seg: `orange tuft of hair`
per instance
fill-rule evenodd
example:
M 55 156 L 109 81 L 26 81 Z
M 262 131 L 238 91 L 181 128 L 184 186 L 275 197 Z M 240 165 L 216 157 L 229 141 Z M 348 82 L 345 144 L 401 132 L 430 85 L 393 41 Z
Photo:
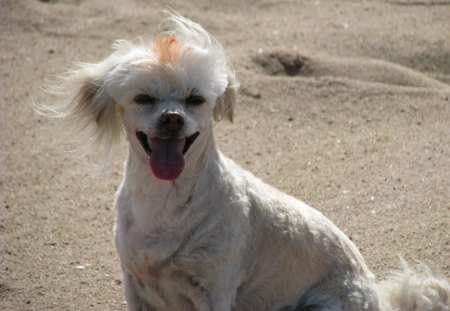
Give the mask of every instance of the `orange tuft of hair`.
M 162 63 L 167 64 L 172 62 L 179 56 L 180 43 L 175 36 L 166 36 L 158 38 L 154 41 L 154 46 L 153 48 L 156 54 L 159 58 Z

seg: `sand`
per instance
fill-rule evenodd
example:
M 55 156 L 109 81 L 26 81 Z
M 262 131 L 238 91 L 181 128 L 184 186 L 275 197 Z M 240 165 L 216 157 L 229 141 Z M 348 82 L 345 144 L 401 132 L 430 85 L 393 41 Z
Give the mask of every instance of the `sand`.
M 149 38 L 157 32 L 166 4 L 205 26 L 227 49 L 240 79 L 241 89 L 234 124 L 220 122 L 215 129 L 219 145 L 223 152 L 265 181 L 299 198 L 323 212 L 348 234 L 361 250 L 369 266 L 380 279 L 389 271 L 399 266 L 399 254 L 412 263 L 421 261 L 440 274 L 450 277 L 450 62 L 450 1 L 280 1 L 200 1 L 17 0 L 0 0 L 0 310 L 125 310 L 119 266 L 112 240 L 114 195 L 121 179 L 126 146 L 104 173 L 98 170 L 99 157 L 94 154 L 83 156 L 71 148 L 55 123 L 35 113 L 32 104 L 51 104 L 55 99 L 41 90 L 48 82 L 80 62 L 96 62 L 107 56 L 114 39 Z

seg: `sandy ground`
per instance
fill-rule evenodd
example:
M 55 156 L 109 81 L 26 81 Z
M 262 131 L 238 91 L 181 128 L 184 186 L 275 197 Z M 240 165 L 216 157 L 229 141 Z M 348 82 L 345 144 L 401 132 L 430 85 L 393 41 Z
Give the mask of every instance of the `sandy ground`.
M 398 266 L 398 254 L 412 263 L 419 259 L 447 278 L 450 274 L 450 90 L 450 1 L 323 1 L 267 0 L 193 1 L 23 0 L 0 0 L 0 310 L 125 310 L 119 268 L 112 241 L 114 214 L 112 202 L 122 174 L 126 146 L 106 172 L 96 172 L 95 165 L 99 160 L 95 155 L 81 156 L 76 152 L 70 152 L 54 124 L 33 112 L 32 103 L 48 104 L 55 100 L 41 90 L 47 81 L 71 68 L 74 61 L 95 62 L 107 56 L 114 39 L 128 39 L 155 34 L 163 17 L 162 10 L 168 5 L 205 26 L 228 50 L 241 82 L 240 100 L 234 125 L 224 122 L 215 126 L 219 145 L 226 154 L 264 180 L 316 207 L 341 227 L 360 248 L 372 270 L 382 279 L 386 272 Z

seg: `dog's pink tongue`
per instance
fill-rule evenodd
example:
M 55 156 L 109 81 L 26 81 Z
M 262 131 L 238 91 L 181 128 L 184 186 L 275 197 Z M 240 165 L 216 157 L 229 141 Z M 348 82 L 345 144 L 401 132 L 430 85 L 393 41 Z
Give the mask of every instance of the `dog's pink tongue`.
M 184 167 L 185 163 L 182 151 L 185 143 L 185 139 L 169 139 L 151 138 L 151 145 L 152 151 L 150 159 L 150 165 L 153 172 L 156 177 L 163 180 L 175 180 L 181 173 Z

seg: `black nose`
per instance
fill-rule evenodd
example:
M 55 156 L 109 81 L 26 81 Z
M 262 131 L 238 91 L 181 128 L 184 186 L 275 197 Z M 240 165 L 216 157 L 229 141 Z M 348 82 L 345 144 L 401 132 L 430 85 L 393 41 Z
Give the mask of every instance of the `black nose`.
M 164 128 L 171 131 L 175 131 L 179 130 L 183 127 L 184 123 L 184 119 L 182 115 L 180 113 L 174 112 L 167 112 L 160 116 L 160 126 Z

